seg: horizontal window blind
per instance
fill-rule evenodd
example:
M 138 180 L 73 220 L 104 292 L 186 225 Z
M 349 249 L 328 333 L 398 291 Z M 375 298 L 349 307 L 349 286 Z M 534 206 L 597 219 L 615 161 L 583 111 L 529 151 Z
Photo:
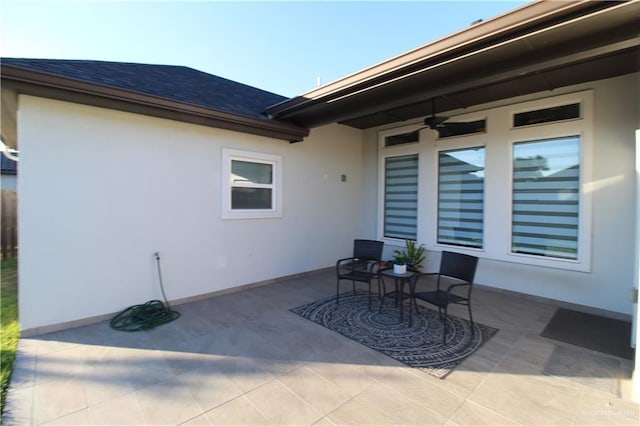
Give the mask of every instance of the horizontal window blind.
M 417 240 L 417 208 L 418 186 L 418 154 L 402 156 L 388 157 L 385 160 L 384 219 L 384 236 L 389 238 L 410 239 Z
M 473 148 L 453 151 L 441 151 L 439 155 L 438 176 L 438 243 L 452 245 L 481 248 L 483 244 L 484 188 L 484 170 L 485 148 Z
M 578 136 L 570 137 L 517 143 L 513 145 L 512 249 L 513 253 L 519 253 L 550 257 L 573 259 L 578 259 L 580 164 L 580 140 Z

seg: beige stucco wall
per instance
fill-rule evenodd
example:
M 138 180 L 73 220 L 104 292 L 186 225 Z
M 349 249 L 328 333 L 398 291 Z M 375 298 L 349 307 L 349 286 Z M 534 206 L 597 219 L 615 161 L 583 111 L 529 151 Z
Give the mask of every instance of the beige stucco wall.
M 20 210 L 20 323 L 24 331 L 118 312 L 128 306 L 161 297 L 153 252 L 160 252 L 165 290 L 171 301 L 331 266 L 337 258 L 350 252 L 353 238 L 359 237 L 362 206 L 360 195 L 363 184 L 361 132 L 336 124 L 313 130 L 303 143 L 291 144 L 278 140 L 139 115 L 33 97 L 20 96 L 18 131 L 21 149 Z M 283 214 L 282 218 L 231 220 L 221 220 L 221 154 L 224 147 L 283 156 Z
M 592 150 L 585 158 L 589 161 L 590 177 L 582 184 L 591 197 L 590 209 L 585 213 L 590 216 L 591 226 L 587 233 L 590 238 L 591 258 L 585 271 L 531 265 L 522 260 L 515 262 L 509 258 L 509 174 L 502 171 L 510 169 L 509 157 L 505 155 L 500 178 L 495 176 L 496 164 L 488 164 L 498 156 L 487 157 L 487 185 L 492 184 L 492 190 L 485 193 L 485 251 L 468 251 L 481 257 L 476 282 L 486 285 L 596 308 L 629 316 L 635 308 L 631 301 L 631 290 L 634 285 L 634 250 L 637 233 L 635 226 L 635 130 L 640 127 L 638 91 L 639 74 L 625 76 L 568 87 L 441 114 L 445 116 L 466 115 L 489 116 L 491 126 L 506 129 L 492 133 L 491 127 L 487 135 L 479 136 L 487 147 L 508 146 L 508 123 L 497 123 L 492 119 L 507 120 L 507 115 L 497 113 L 511 105 L 578 92 L 587 92 L 593 99 L 593 121 L 588 124 L 592 138 Z M 447 247 L 434 244 L 428 239 L 434 234 L 436 206 L 433 144 L 435 131 L 423 130 L 417 149 L 421 156 L 419 221 L 418 230 L 419 242 L 427 244 L 430 251 L 428 269 L 437 269 L 439 258 L 438 252 Z M 365 162 L 364 173 L 368 176 L 378 175 L 381 154 L 377 144 L 379 131 L 420 123 L 419 119 L 365 131 L 363 149 Z M 369 216 L 366 220 L 368 231 L 380 237 L 378 227 L 382 210 L 372 200 L 378 195 L 378 186 L 365 188 L 365 211 L 377 211 L 375 221 Z M 386 254 L 390 257 L 394 242 L 386 240 Z M 461 142 L 452 140 L 440 142 L 454 145 Z
M 22 329 L 29 330 L 112 314 L 132 304 L 160 297 L 153 253 L 161 252 L 165 289 L 170 300 L 183 299 L 275 278 L 332 266 L 337 258 L 348 254 L 354 237 L 377 238 L 380 216 L 378 131 L 421 121 L 361 131 L 336 124 L 313 129 L 309 137 L 299 144 L 156 118 L 21 95 L 19 102 L 18 133 L 21 147 L 20 214 L 20 312 Z M 591 179 L 595 189 L 591 206 L 591 260 L 588 273 L 504 261 L 482 253 L 477 283 L 627 314 L 631 313 L 630 291 L 634 278 L 635 211 L 634 174 L 634 130 L 640 127 L 637 74 L 503 101 L 445 114 L 471 114 L 515 103 L 586 90 L 593 92 L 593 161 Z M 221 154 L 224 147 L 283 156 L 283 217 L 271 219 L 221 220 Z M 428 234 L 435 210 L 422 200 L 418 239 Z M 439 247 L 432 247 L 426 269 L 437 269 Z M 432 185 L 421 172 L 421 186 L 428 193 Z M 387 240 L 386 256 L 397 247 Z M 430 139 L 423 130 L 421 145 Z

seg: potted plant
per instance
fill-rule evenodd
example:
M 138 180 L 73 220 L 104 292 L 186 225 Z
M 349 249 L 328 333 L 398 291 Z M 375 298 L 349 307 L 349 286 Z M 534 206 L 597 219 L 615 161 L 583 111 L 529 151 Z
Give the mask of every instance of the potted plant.
M 404 265 L 406 273 L 406 268 L 407 264 L 411 269 L 419 270 L 423 267 L 422 263 L 425 259 L 425 249 L 424 245 L 418 246 L 415 240 L 407 239 L 405 240 L 406 248 L 404 251 L 400 250 L 394 250 L 394 272 L 399 273 L 404 273 L 402 272 L 396 272 L 395 268 L 395 264 Z
M 402 274 L 406 273 L 407 264 L 406 266 L 407 260 L 406 255 L 403 251 L 395 250 L 393 260 L 393 267 L 394 273 L 398 274 Z

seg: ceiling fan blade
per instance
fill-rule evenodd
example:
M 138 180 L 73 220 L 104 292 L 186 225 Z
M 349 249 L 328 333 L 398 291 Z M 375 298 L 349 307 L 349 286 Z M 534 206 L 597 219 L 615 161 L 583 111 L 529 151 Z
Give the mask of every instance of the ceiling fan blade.
M 439 126 L 443 124 L 448 118 L 449 117 L 441 117 L 433 115 L 429 117 L 425 118 L 424 123 L 427 126 L 432 129 L 434 129 Z

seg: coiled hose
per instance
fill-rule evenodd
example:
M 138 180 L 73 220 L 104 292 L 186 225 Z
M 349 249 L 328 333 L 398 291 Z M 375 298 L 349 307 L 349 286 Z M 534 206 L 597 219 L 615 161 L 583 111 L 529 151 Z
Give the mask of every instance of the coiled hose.
M 164 291 L 160 266 L 160 257 L 158 251 L 155 254 L 160 285 L 164 300 L 164 304 L 161 300 L 152 300 L 142 304 L 131 306 L 121 312 L 111 319 L 110 324 L 111 328 L 120 331 L 133 332 L 151 329 L 158 326 L 175 320 L 180 317 L 180 313 L 175 311 L 171 310 Z

